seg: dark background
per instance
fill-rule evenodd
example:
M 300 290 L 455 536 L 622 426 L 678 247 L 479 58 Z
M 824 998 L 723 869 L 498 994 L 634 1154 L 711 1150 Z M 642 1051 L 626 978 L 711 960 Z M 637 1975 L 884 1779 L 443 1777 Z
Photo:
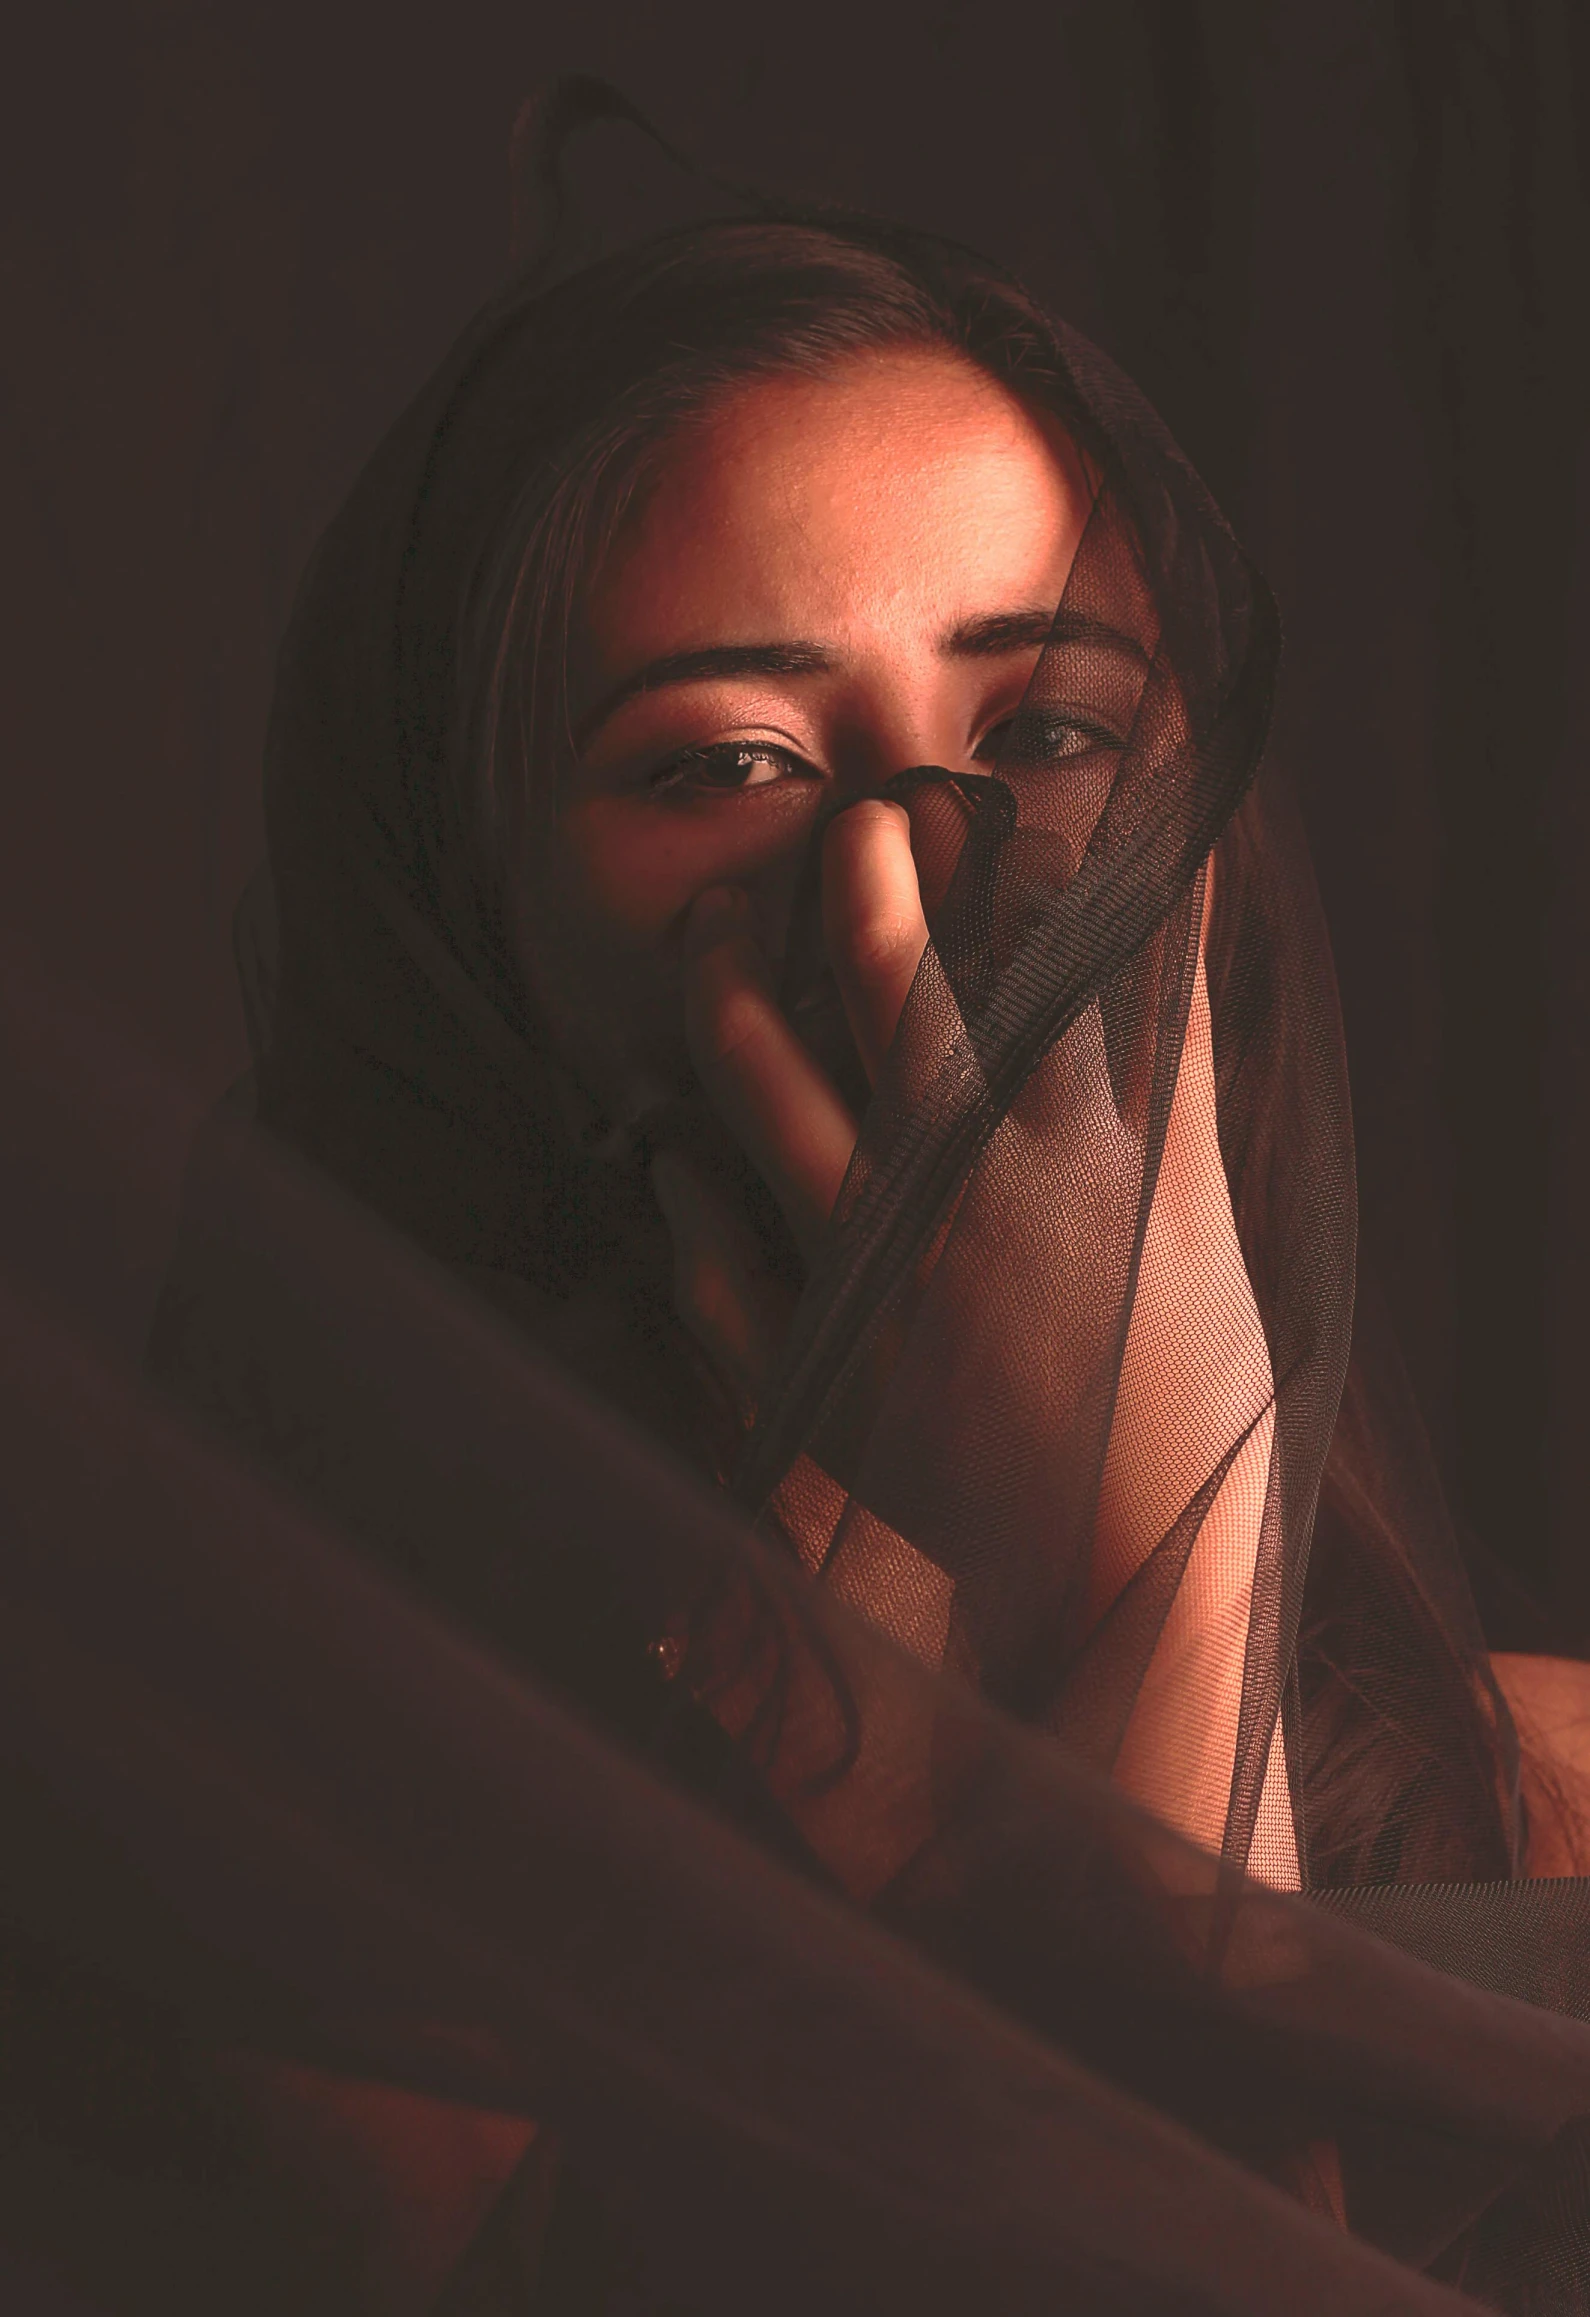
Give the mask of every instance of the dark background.
M 0 898 L 10 933 L 201 1089 L 219 1089 L 243 1054 L 229 955 L 229 910 L 259 851 L 258 760 L 272 655 L 303 558 L 368 449 L 506 263 L 509 131 L 521 96 L 561 69 L 607 73 L 708 164 L 781 190 L 843 199 L 952 231 L 1011 263 L 1140 379 L 1272 575 L 1289 625 L 1280 743 L 1299 776 L 1336 943 L 1354 1079 L 1367 1247 L 1392 1305 L 1443 1461 L 1469 1518 L 1553 1602 L 1565 1646 L 1590 1639 L 1590 1529 L 1582 1480 L 1590 1380 L 1590 807 L 1586 800 L 1590 549 L 1584 156 L 1590 132 L 1590 10 L 1583 1 L 1051 0 L 1049 5 L 634 6 L 627 0 L 437 0 L 431 5 L 58 5 L 9 37 L 3 128 L 8 758 Z M 623 132 L 595 131 L 592 166 L 624 196 L 635 155 Z

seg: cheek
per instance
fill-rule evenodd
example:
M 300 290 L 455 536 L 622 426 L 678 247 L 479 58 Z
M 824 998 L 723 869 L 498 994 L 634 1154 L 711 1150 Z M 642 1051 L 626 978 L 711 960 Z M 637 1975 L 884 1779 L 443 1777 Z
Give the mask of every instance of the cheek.
M 711 877 L 709 850 L 695 829 L 669 824 L 665 817 L 615 800 L 594 800 L 567 810 L 560 823 L 557 844 L 562 891 L 558 898 L 594 928 L 599 927 L 628 946 L 649 947 L 659 939 Z
M 724 799 L 681 811 L 639 805 L 628 799 L 593 799 L 569 808 L 560 824 L 557 847 L 563 905 L 623 948 L 648 951 L 669 939 L 699 893 L 717 884 L 734 884 L 769 898 L 789 884 L 803 854 L 817 805 L 810 791 L 794 797 Z

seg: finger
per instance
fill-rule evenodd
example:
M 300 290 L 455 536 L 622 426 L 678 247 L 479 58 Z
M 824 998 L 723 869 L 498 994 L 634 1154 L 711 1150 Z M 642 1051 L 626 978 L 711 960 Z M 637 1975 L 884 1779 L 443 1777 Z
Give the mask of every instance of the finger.
M 653 1158 L 650 1179 L 668 1228 L 673 1252 L 673 1296 L 676 1310 L 741 1409 L 754 1408 L 772 1370 L 787 1325 L 789 1297 L 757 1261 L 745 1223 L 684 1153 L 666 1147 Z
M 921 785 L 912 792 L 905 808 L 909 814 L 911 846 L 921 893 L 922 906 L 930 926 L 946 896 L 971 825 L 971 812 L 957 788 L 947 781 Z
M 719 892 L 699 900 L 687 929 L 683 984 L 686 1034 L 696 1071 L 714 1107 L 771 1186 L 804 1252 L 810 1254 L 825 1227 L 854 1149 L 857 1128 L 848 1110 L 777 1005 L 768 967 L 750 932 L 748 907 Z
M 823 908 L 825 939 L 853 1035 L 870 1078 L 876 1080 L 928 939 L 911 840 L 910 823 L 903 806 L 870 798 L 837 815 L 824 839 Z

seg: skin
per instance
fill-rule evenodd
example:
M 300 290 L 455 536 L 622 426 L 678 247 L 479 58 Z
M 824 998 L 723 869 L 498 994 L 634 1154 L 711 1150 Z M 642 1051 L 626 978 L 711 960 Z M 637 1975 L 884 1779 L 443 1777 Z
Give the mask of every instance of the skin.
M 807 1236 L 826 1215 L 854 1133 L 809 1075 L 790 1104 L 802 1057 L 744 993 L 781 961 L 795 874 L 818 814 L 868 797 L 899 768 L 922 762 L 973 770 L 1021 699 L 1080 539 L 1091 496 L 1071 446 L 968 364 L 913 350 L 856 359 L 822 378 L 780 377 L 747 387 L 669 446 L 660 476 L 621 534 L 590 596 L 576 645 L 571 716 L 580 747 L 562 773 L 557 850 L 550 877 L 526 865 L 522 935 L 533 982 L 593 1092 L 621 1113 L 696 1069 L 753 1143 Z M 833 825 L 826 864 L 836 965 L 863 1053 L 882 1051 L 926 936 L 903 810 L 872 800 Z M 670 680 L 665 663 L 679 654 L 758 650 L 787 664 Z M 743 1032 L 756 1042 L 734 1070 L 721 1066 Z
M 774 1189 L 800 1243 L 810 1247 L 828 1215 L 855 1140 L 855 1118 L 773 1001 L 795 873 L 817 816 L 847 802 L 823 846 L 827 945 L 860 1058 L 875 1075 L 927 937 L 907 816 L 870 793 L 900 767 L 924 762 L 975 770 L 1015 715 L 1089 515 L 1090 480 L 1065 436 L 959 358 L 905 349 L 852 360 L 820 378 L 782 377 L 744 388 L 671 446 L 657 482 L 621 533 L 586 606 L 572 673 L 577 751 L 562 769 L 559 835 L 550 877 L 525 864 L 522 953 L 543 1005 L 593 1092 L 620 1115 L 694 1078 Z M 1159 1188 L 1153 1205 L 1101 1494 L 1093 1612 L 1101 1615 L 1228 1442 L 1251 1423 L 1254 1431 L 1211 1510 L 1117 1765 L 1118 1780 L 1171 1822 L 1213 1845 L 1223 1820 L 1255 1541 L 1270 1457 L 1270 1362 L 1238 1247 L 1215 1137 L 1209 1005 L 1201 958 Z M 679 1309 L 730 1384 L 754 1398 L 785 1316 L 733 1219 L 685 1161 L 659 1160 L 655 1185 L 674 1240 Z M 1581 1799 L 1590 1770 L 1590 1684 L 1577 1664 L 1508 1657 L 1496 1669 L 1547 1781 L 1533 1799 L 1540 1872 L 1582 1870 Z M 1286 1883 L 1298 1874 L 1277 1757 L 1261 1815 L 1256 1869 Z M 787 661 L 664 681 L 674 655 L 773 645 Z M 1185 1280 L 1202 1280 L 1199 1311 L 1189 1312 Z M 1189 1412 L 1179 1431 L 1166 1427 L 1168 1404 Z
M 796 873 L 819 815 L 846 804 L 824 839 L 824 934 L 861 1064 L 876 1073 L 928 935 L 907 814 L 872 793 L 905 765 L 977 769 L 1020 704 L 1089 516 L 1089 481 L 1067 439 L 969 366 L 946 355 L 903 352 L 856 360 L 820 379 L 779 378 L 743 390 L 671 446 L 655 485 L 620 535 L 587 604 L 574 658 L 572 720 L 579 744 L 563 767 L 554 853 L 521 866 L 518 944 L 539 1004 L 591 1094 L 620 1117 L 694 1081 L 776 1192 L 798 1242 L 809 1248 L 826 1221 L 856 1137 L 856 1119 L 773 999 Z M 529 2126 L 274 2070 L 254 2090 L 272 2145 L 304 2150 L 312 2184 L 367 2252 L 377 2306 L 426 2306 L 532 2134 Z M 1236 1318 L 1220 1360 L 1200 1372 L 1211 1424 L 1229 1413 L 1209 1379 L 1225 1363 L 1240 1394 L 1268 1393 L 1268 1366 L 1241 1268 L 1213 1137 L 1207 1007 L 1200 982 L 1165 1167 L 1178 1192 L 1155 1201 L 1106 1480 L 1100 1612 L 1205 1453 L 1198 1436 L 1151 1455 L 1155 1375 L 1183 1355 L 1176 1289 L 1189 1238 L 1208 1251 Z M 1243 1479 L 1249 1458 L 1209 1517 L 1215 1576 L 1190 1587 L 1204 1614 L 1176 1631 L 1130 1743 L 1145 1764 L 1140 1797 L 1197 1834 L 1223 1809 L 1218 1757 L 1235 1721 L 1227 1629 L 1245 1631 Z M 786 1314 L 712 1185 L 670 1153 L 653 1178 L 673 1238 L 678 1308 L 732 1388 L 754 1397 Z M 784 663 L 645 683 L 644 672 L 681 653 L 775 645 Z M 1185 1723 L 1189 1683 L 1203 1689 L 1194 1779 L 1214 1800 L 1165 1784 L 1166 1723 Z
M 693 1077 L 778 1197 L 798 1243 L 811 1248 L 828 1217 L 856 1139 L 856 1120 L 773 996 L 796 873 L 818 816 L 846 805 L 823 841 L 824 923 L 828 952 L 861 1061 L 875 1075 L 928 936 L 907 813 L 874 793 L 899 768 L 922 762 L 974 771 L 1009 732 L 1092 510 L 1088 474 L 1062 431 L 952 353 L 903 349 L 852 359 L 820 377 L 784 376 L 746 386 L 670 445 L 654 485 L 619 535 L 586 605 L 574 663 L 572 759 L 562 768 L 558 838 L 549 876 L 525 864 L 520 941 L 539 1000 L 591 1090 L 622 1115 Z M 1188 1834 L 1217 1846 L 1229 1789 L 1254 1549 L 1267 1476 L 1272 1380 L 1216 1144 L 1207 995 L 1201 971 L 1142 1269 L 1103 1484 L 1092 1613 L 1099 1617 L 1235 1437 L 1252 1433 L 1210 1512 L 1122 1753 L 1120 1782 Z M 668 1153 L 653 1178 L 675 1242 L 677 1305 L 732 1390 L 753 1401 L 785 1316 L 733 1216 L 693 1166 Z M 1267 1797 L 1265 1851 L 1277 1880 L 1297 1879 L 1284 1789 Z M 1128 1135 L 1112 1110 L 1098 1131 Z M 878 1550 L 910 1553 L 890 1531 Z
M 573 670 L 576 749 L 562 769 L 558 839 L 551 859 L 523 863 L 518 942 L 541 1005 L 594 1096 L 622 1116 L 695 1079 L 778 1195 L 798 1241 L 810 1246 L 826 1220 L 856 1136 L 854 1116 L 773 1000 L 796 870 L 819 815 L 848 802 L 824 840 L 824 930 L 857 1050 L 875 1075 L 928 935 L 910 824 L 871 792 L 904 765 L 975 769 L 1018 706 L 1088 517 L 1089 481 L 1066 439 L 964 363 L 943 354 L 895 353 L 856 360 L 820 379 L 777 378 L 743 390 L 671 447 L 656 484 L 621 534 L 586 607 Z M 1256 1533 L 1268 1474 L 1270 1370 L 1215 1141 L 1209 1002 L 1200 961 L 1161 1175 L 1149 1224 L 1101 1494 L 1093 1611 L 1100 1616 L 1229 1441 L 1255 1426 L 1207 1518 L 1116 1768 L 1120 1784 L 1199 1841 L 1218 1845 L 1229 1780 Z M 427 2306 L 533 2133 L 525 2124 L 278 2069 L 260 2090 L 261 2117 L 283 2149 L 304 2149 L 313 2187 L 368 2250 L 373 2304 L 400 2312 Z M 784 1316 L 729 1213 L 683 1159 L 660 1159 L 655 1184 L 674 1242 L 679 1310 L 730 1383 L 754 1396 Z M 1546 1874 L 1581 1868 L 1575 1816 L 1562 1797 L 1590 1768 L 1590 1680 L 1562 1661 L 1502 1658 L 1496 1668 L 1528 1738 L 1561 1775 L 1532 1794 Z M 1255 1871 L 1295 1884 L 1297 1869 L 1277 1751 L 1261 1817 Z M 672 655 L 772 644 L 786 664 L 637 682 Z M 1334 2152 L 1318 2148 L 1312 2200 L 1343 2217 Z
M 1067 439 L 962 360 L 907 349 L 857 358 L 819 378 L 781 376 L 745 388 L 670 444 L 655 484 L 623 529 L 586 603 L 573 654 L 571 721 L 579 746 L 561 769 L 558 836 L 552 861 L 524 864 L 520 947 L 542 1009 L 591 1092 L 621 1117 L 692 1083 L 705 1088 L 728 1131 L 762 1170 L 805 1249 L 822 1231 L 855 1141 L 855 1118 L 773 1002 L 796 876 L 817 818 L 845 804 L 823 847 L 828 946 L 853 1036 L 869 1069 L 882 1057 L 927 936 L 906 814 L 871 794 L 899 768 L 922 762 L 975 770 L 1019 707 L 1092 504 L 1086 476 Z M 738 1399 L 753 1400 L 783 1327 L 787 1299 L 759 1271 L 755 1250 L 698 1173 L 670 1155 L 656 1167 L 655 1188 L 676 1240 L 679 1306 Z M 678 669 L 679 655 L 730 652 L 751 664 L 712 673 Z
M 965 769 L 1019 701 L 1086 521 L 1087 485 L 1067 446 L 967 367 L 921 356 L 880 359 L 820 382 L 776 380 L 739 396 L 707 427 L 675 444 L 657 486 L 620 540 L 589 605 L 574 674 L 579 756 L 564 767 L 556 858 L 523 868 L 520 943 L 538 998 L 593 1095 L 620 1114 L 698 1073 L 777 1188 L 802 1239 L 821 1228 L 855 1136 L 854 1121 L 770 1002 L 767 977 L 782 948 L 795 870 L 818 812 L 841 796 L 863 801 L 835 824 L 828 850 L 832 931 L 858 1045 L 875 1062 L 887 1042 L 927 934 L 904 812 L 866 798 L 896 768 L 924 761 Z M 248 2084 L 263 2133 L 364 2251 L 372 2304 L 399 2316 L 428 2306 L 533 2134 L 523 2123 L 254 2063 Z M 657 1187 L 677 1243 L 680 1306 L 719 1362 L 753 1385 L 777 1329 L 732 1224 L 688 1170 L 660 1168 Z M 666 653 L 793 638 L 820 647 L 828 665 L 795 675 L 741 673 L 641 691 L 602 715 L 615 690 Z M 741 778 L 656 778 L 686 750 L 740 740 L 763 747 Z M 975 653 L 942 648 L 956 626 L 992 615 L 1027 614 L 1027 638 Z
M 1530 1873 L 1541 1878 L 1590 1873 L 1590 1665 L 1578 1660 L 1497 1652 L 1490 1662 L 1515 1720 L 1523 1753 L 1523 1791 L 1530 1818 Z

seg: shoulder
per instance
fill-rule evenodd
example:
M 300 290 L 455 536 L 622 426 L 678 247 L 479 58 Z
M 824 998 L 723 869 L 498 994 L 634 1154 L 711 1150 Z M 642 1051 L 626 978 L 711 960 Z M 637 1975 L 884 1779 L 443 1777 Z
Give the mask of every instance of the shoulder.
M 1523 1761 L 1523 1788 L 1531 1823 L 1531 1872 L 1540 1876 L 1590 1873 L 1590 1663 L 1565 1658 L 1499 1653 L 1492 1656 L 1491 1665 L 1517 1726 Z

